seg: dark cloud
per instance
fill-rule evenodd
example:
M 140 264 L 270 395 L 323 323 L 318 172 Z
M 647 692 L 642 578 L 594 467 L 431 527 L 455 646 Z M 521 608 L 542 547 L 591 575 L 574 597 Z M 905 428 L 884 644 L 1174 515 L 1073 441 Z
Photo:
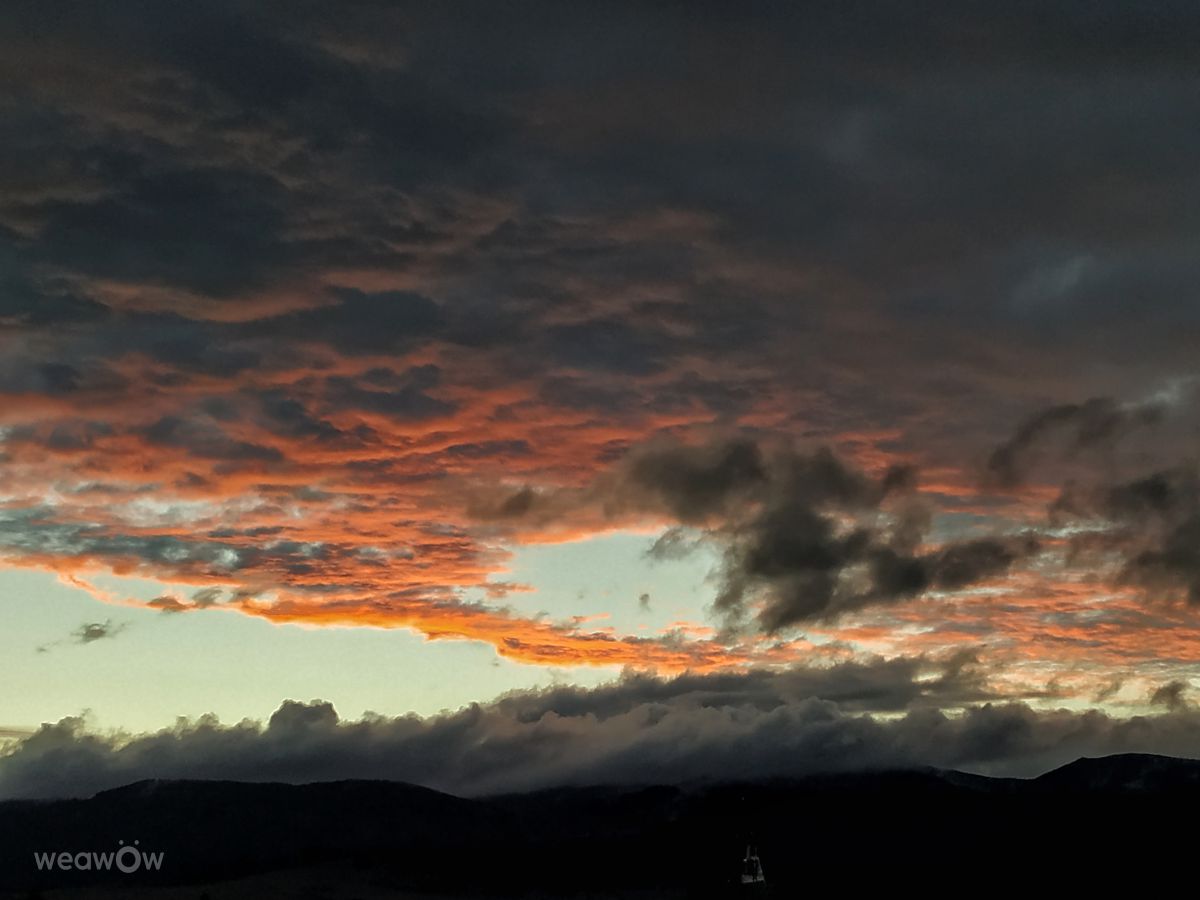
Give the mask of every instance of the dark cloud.
M 761 289 L 706 273 L 704 262 L 794 263 L 876 291 L 883 285 L 926 314 L 986 315 L 1036 334 L 1049 322 L 1128 316 L 1114 300 L 1131 292 L 1158 309 L 1186 310 L 1174 287 L 1188 284 L 1186 241 L 1157 242 L 1150 253 L 1137 234 L 1184 235 L 1197 226 L 1188 197 L 1193 146 L 1178 137 L 1196 101 L 1179 77 L 1179 54 L 1197 25 L 1187 12 L 1132 14 L 1068 3 L 1050 15 L 1030 10 L 924 10 L 920 16 L 898 15 L 884 4 L 858 3 L 836 16 L 811 8 L 732 16 L 715 11 L 540 9 L 501 19 L 482 11 L 453 15 L 363 5 L 332 24 L 314 9 L 265 10 L 224 2 L 201 11 L 92 12 L 69 21 L 32 10 L 10 11 L 9 76 L 22 102 L 11 112 L 8 219 L 38 240 L 17 240 L 31 269 L 172 286 L 223 297 L 339 271 L 370 270 L 425 278 L 470 315 L 451 317 L 458 334 L 533 336 L 542 311 L 569 302 L 576 313 L 544 329 L 547 357 L 589 372 L 652 373 L 684 350 L 761 346 L 771 335 Z M 386 346 L 413 325 L 411 307 L 378 332 L 356 326 L 353 303 L 333 314 L 316 310 L 275 326 L 322 331 L 345 347 Z M 592 307 L 586 288 L 638 285 L 635 324 Z M 661 287 L 685 283 L 698 302 L 680 305 Z M 1012 142 L 1013 128 L 1037 139 Z M 104 83 L 94 71 L 112 58 Z
M 522 517 L 532 508 L 537 496 L 536 492 L 529 486 L 524 486 L 503 499 L 495 509 L 479 509 L 476 514 L 485 518 L 509 519 Z
M 901 517 L 893 531 L 860 521 L 848 526 L 838 519 L 876 511 L 890 492 L 914 479 L 911 471 L 888 470 L 878 482 L 844 465 L 826 449 L 810 454 L 784 453 L 774 458 L 756 510 L 747 517 L 736 517 L 720 531 L 727 544 L 716 608 L 736 620 L 749 600 L 760 596 L 767 602 L 758 614 L 759 622 L 769 633 L 814 619 L 827 619 L 861 607 L 911 598 L 931 589 L 955 589 L 1006 571 L 1011 564 L 1037 549 L 1032 541 L 999 538 L 951 542 L 925 555 L 913 554 L 914 536 L 907 531 L 912 522 Z
M 524 440 L 498 440 L 452 445 L 446 448 L 445 453 L 453 458 L 476 459 L 490 459 L 529 456 L 533 452 L 529 443 Z
M 191 599 L 193 606 L 200 608 L 204 608 L 215 604 L 220 601 L 223 593 L 222 588 L 211 587 L 198 590 L 193 594 Z
M 21 510 L 0 515 L 0 554 L 17 562 L 49 558 L 70 560 L 83 567 L 102 561 L 129 569 L 188 577 L 200 576 L 222 580 L 234 573 L 281 583 L 296 575 L 312 573 L 319 564 L 356 558 L 359 546 L 280 539 L 262 541 L 275 533 L 270 529 L 266 534 L 238 533 L 222 529 L 187 537 L 132 528 L 118 529 L 96 525 L 81 525 L 57 521 L 51 508 Z M 216 587 L 200 588 L 186 605 L 176 598 L 161 597 L 150 603 L 162 609 L 203 608 L 212 605 L 220 593 Z M 320 590 L 321 584 L 310 584 L 294 588 Z
M 1116 485 L 1107 490 L 1102 499 L 1104 512 L 1113 518 L 1144 522 L 1151 518 L 1187 515 L 1200 507 L 1200 481 L 1192 467 L 1181 467 L 1174 470 L 1155 472 L 1129 482 Z
M 647 558 L 657 561 L 668 561 L 684 559 L 697 550 L 703 543 L 702 536 L 698 536 L 682 526 L 676 526 L 666 530 L 657 537 L 646 551 Z
M 743 448 L 746 464 L 733 467 L 734 476 L 724 479 L 723 501 L 744 490 L 743 481 L 752 484 L 756 492 L 739 498 L 744 505 L 714 530 L 725 547 L 716 609 L 736 625 L 753 599 L 765 601 L 756 615 L 759 626 L 771 633 L 813 620 L 828 620 L 858 608 L 907 600 L 930 590 L 954 590 L 1002 573 L 1038 549 L 1033 537 L 1001 537 L 947 542 L 935 550 L 918 554 L 914 549 L 922 528 L 901 506 L 885 514 L 884 501 L 896 491 L 910 488 L 916 476 L 909 468 L 889 469 L 877 481 L 847 466 L 825 449 L 808 454 L 784 450 L 764 462 Z M 684 521 L 697 494 L 705 507 L 712 505 L 711 491 L 722 479 L 679 480 L 686 467 L 663 458 L 659 469 L 635 466 L 632 471 L 645 490 L 653 490 L 652 478 L 667 472 L 671 511 Z
M 283 258 L 287 247 L 280 239 L 284 221 L 282 187 L 272 179 L 251 173 L 198 167 L 182 171 L 137 172 L 107 196 L 91 202 L 61 202 L 45 205 L 41 212 L 49 218 L 36 243 L 38 260 L 95 277 L 164 284 L 214 294 L 229 294 L 263 286 Z
M 811 7 L 748 11 L 530 6 L 516 14 L 359 6 L 333 22 L 315 7 L 257 8 L 230 1 L 195 10 L 79 11 L 65 18 L 22 4 L 6 11 L 5 78 L 15 86 L 4 116 L 0 316 L 29 329 L 68 323 L 80 330 L 55 336 L 67 357 L 145 351 L 165 365 L 195 371 L 268 369 L 316 345 L 349 355 L 403 353 L 435 341 L 486 354 L 487 377 L 537 376 L 547 402 L 611 412 L 695 408 L 734 418 L 768 394 L 804 384 L 844 397 L 872 372 L 888 374 L 878 420 L 910 417 L 906 402 L 976 414 L 1006 371 L 1047 375 L 1102 350 L 1126 360 L 1160 359 L 1165 372 L 1185 353 L 1172 327 L 1194 310 L 1195 142 L 1183 139 L 1197 105 L 1179 63 L 1198 25 L 1186 9 L 1151 12 L 1070 2 L 1049 13 L 1031 8 L 895 11 L 886 4 L 855 3 L 834 14 Z M 989 352 L 960 337 L 984 326 Z M 856 297 L 843 319 L 830 301 Z M 1052 340 L 1055 354 L 1020 353 Z M 887 349 L 868 335 L 890 332 Z
M 764 485 L 767 477 L 765 465 L 759 446 L 751 441 L 731 441 L 693 447 L 666 444 L 635 453 L 627 465 L 625 476 L 631 490 L 649 494 L 638 502 L 660 503 L 666 512 L 685 524 L 700 524 L 717 514 L 729 514 L 731 505 L 749 500 L 748 494 Z
M 1119 579 L 1144 589 L 1150 599 L 1183 599 L 1191 605 L 1200 604 L 1200 479 L 1194 464 L 1187 463 L 1115 483 L 1092 483 L 1067 486 L 1050 509 L 1054 519 L 1072 524 L 1087 523 L 1092 527 L 1071 541 L 1079 554 L 1103 554 L 1102 559 L 1119 558 Z
M 544 524 L 594 506 L 610 516 L 649 512 L 681 523 L 665 531 L 647 551 L 651 559 L 681 559 L 704 539 L 723 551 L 715 608 L 735 630 L 755 601 L 763 601 L 756 615 L 757 625 L 770 634 L 811 621 L 831 620 L 854 610 L 908 600 L 933 590 L 953 591 L 1002 573 L 1039 550 L 1039 542 L 1030 534 L 952 540 L 921 553 L 916 548 L 930 527 L 923 510 L 900 503 L 916 484 L 916 472 L 911 466 L 893 466 L 876 479 L 841 461 L 828 447 L 805 452 L 787 444 L 764 444 L 742 437 L 690 445 L 664 439 L 633 450 L 586 489 L 538 492 L 528 486 L 473 508 L 471 513 L 481 520 Z
M 194 419 L 186 419 L 175 416 L 165 416 L 145 428 L 142 433 L 149 444 L 180 449 L 197 458 L 233 463 L 244 462 L 251 463 L 274 464 L 285 462 L 283 454 L 276 448 L 231 438 L 215 423 L 207 423 Z
M 1190 687 L 1189 683 L 1179 680 L 1175 680 L 1162 685 L 1154 690 L 1150 698 L 1151 705 L 1164 706 L 1173 711 L 1185 710 L 1191 707 L 1186 695 Z
M 1035 453 L 1049 445 L 1060 453 L 1070 454 L 1090 448 L 1108 445 L 1134 429 L 1159 422 L 1163 415 L 1162 406 L 1155 404 L 1119 404 L 1111 398 L 1092 398 L 1080 404 L 1065 404 L 1048 408 L 1035 414 L 1022 423 L 1013 436 L 994 450 L 988 460 L 987 467 L 989 474 L 1000 486 L 1011 487 L 1022 481 L 1033 462 Z
M 444 328 L 445 314 L 435 301 L 419 293 L 400 291 L 367 292 L 348 288 L 335 288 L 330 291 L 335 302 L 264 319 L 244 327 L 250 335 L 286 341 L 325 343 L 348 353 L 398 353 L 411 348 L 422 340 L 435 336 Z
M 165 613 L 176 613 L 190 611 L 195 608 L 191 605 L 183 602 L 177 598 L 169 595 L 163 595 L 149 600 L 147 606 L 153 609 L 159 610 Z
M 115 623 L 110 619 L 103 622 L 84 623 L 70 634 L 70 643 L 81 645 L 89 644 L 99 641 L 113 638 L 122 633 L 128 627 L 128 623 Z M 48 652 L 52 647 L 60 645 L 65 641 L 57 641 L 42 645 L 36 648 L 39 653 Z
M 49 724 L 0 751 L 0 797 L 82 796 L 143 778 L 204 778 L 302 782 L 351 778 L 392 778 L 465 794 L 482 794 L 570 784 L 677 783 L 700 779 L 747 779 L 926 765 L 1012 775 L 1030 775 L 1081 756 L 1134 751 L 1187 755 L 1200 737 L 1200 717 L 1191 709 L 1172 709 L 1159 716 L 1116 719 L 1096 711 L 1036 710 L 1021 703 L 977 703 L 985 694 L 968 664 L 897 661 L 826 669 L 699 676 L 688 675 L 668 681 L 638 676 L 592 690 L 564 686 L 523 693 L 429 718 L 368 716 L 343 722 L 329 702 L 284 702 L 265 726 L 248 721 L 225 727 L 210 716 L 160 732 L 121 738 L 96 734 L 76 717 Z M 966 702 L 965 712 L 951 716 L 936 707 Z M 881 710 L 899 714 L 883 720 L 866 712 Z
M 554 376 L 544 380 L 540 388 L 540 396 L 550 404 L 577 410 L 589 410 L 611 414 L 616 414 L 623 410 L 634 408 L 640 399 L 636 391 L 630 387 L 603 383 L 594 378 L 585 378 Z
M 967 540 L 938 550 L 923 559 L 928 573 L 928 583 L 940 589 L 953 590 L 967 586 L 985 577 L 1005 572 L 1013 563 L 1035 552 L 1038 548 L 1038 542 L 1029 535 L 1021 538 L 1009 540 L 989 538 Z
M 1006 572 L 1015 563 L 1038 551 L 1038 542 L 1031 537 L 973 539 L 948 543 L 933 552 L 913 554 L 888 542 L 887 537 L 863 527 L 839 534 L 833 518 L 805 507 L 784 507 L 736 534 L 724 562 L 722 587 L 715 606 L 736 622 L 750 600 L 761 597 L 766 603 L 757 614 L 758 624 L 770 633 L 816 620 L 829 620 L 864 607 L 902 602 L 932 590 L 956 590 Z
M 1146 588 L 1154 595 L 1172 595 L 1181 592 L 1189 605 L 1200 605 L 1200 514 L 1190 517 L 1167 529 L 1162 535 L 1158 543 L 1132 553 L 1126 562 L 1122 573 L 1128 581 Z
M 972 653 L 966 652 L 939 659 L 904 658 L 866 663 L 844 663 L 824 668 L 795 667 L 790 669 L 710 674 L 684 674 L 667 680 L 643 674 L 627 674 L 618 682 L 586 690 L 571 686 L 558 686 L 535 692 L 515 692 L 496 701 L 497 708 L 523 722 L 537 722 L 549 714 L 572 717 L 593 716 L 601 720 L 622 716 L 648 704 L 682 702 L 704 708 L 749 707 L 767 712 L 804 698 L 814 697 L 835 703 L 846 712 L 896 713 L 919 707 L 952 707 L 992 699 L 983 670 Z
M 389 370 L 369 375 L 360 380 L 337 376 L 327 379 L 325 385 L 325 401 L 334 409 L 354 409 L 387 416 L 401 420 L 415 420 L 448 415 L 456 409 L 455 404 L 437 398 L 426 392 L 439 384 L 441 374 L 435 366 L 417 367 L 405 373 L 396 373 Z
M 639 519 L 670 527 L 650 555 L 674 559 L 702 540 L 719 553 L 719 610 L 771 632 L 973 585 L 1023 564 L 1036 550 L 1008 496 L 967 496 L 956 477 L 1007 424 L 1051 397 L 1098 397 L 1041 411 L 995 448 L 985 472 L 992 487 L 1012 488 L 1054 461 L 1077 479 L 1052 514 L 1096 533 L 1067 539 L 1151 594 L 1200 600 L 1200 504 L 1180 471 L 1133 478 L 1120 467 L 1088 481 L 1160 415 L 1156 392 L 1195 369 L 1200 94 L 1192 65 L 1200 18 L 1189 6 L 1092 2 L 943 5 L 864 2 L 755 6 L 535 3 L 520 7 L 356 3 L 331 16 L 321 4 L 78 5 L 67 12 L 20 0 L 0 12 L 0 326 L 5 510 L 0 515 L 0 554 L 22 563 L 119 565 L 149 575 L 246 576 L 313 595 L 336 583 L 359 598 L 382 595 L 378 564 L 342 565 L 387 530 L 429 536 L 429 592 L 442 597 L 486 577 L 503 550 L 472 541 Z M 120 503 L 145 491 L 160 503 L 205 502 L 203 527 L 155 534 Z M 322 546 L 289 538 L 299 522 L 332 538 Z M 917 496 L 916 467 L 916 460 L 936 483 L 937 499 Z M 201 595 L 153 601 L 164 610 L 207 606 Z
M 95 641 L 113 637 L 123 631 L 126 626 L 122 623 L 114 624 L 110 619 L 100 623 L 87 623 L 83 625 L 73 633 L 76 643 L 87 644 Z
M 319 441 L 334 441 L 345 437 L 344 433 L 331 423 L 313 414 L 302 401 L 278 391 L 271 391 L 258 398 L 261 408 L 269 427 L 275 432 L 301 438 L 312 438 Z
M 242 591 L 231 591 L 228 598 L 224 589 L 216 587 L 209 587 L 195 591 L 189 600 L 184 600 L 178 597 L 170 595 L 162 595 L 147 602 L 147 607 L 166 613 L 188 612 L 207 609 L 216 605 L 227 599 L 239 599 L 249 594 Z
M 41 328 L 100 321 L 104 320 L 110 312 L 106 306 L 80 295 L 62 280 L 39 273 L 28 263 L 24 250 L 5 241 L 0 231 L 0 263 L 4 264 L 0 278 L 0 320 L 8 325 Z
M 553 360 L 571 370 L 583 370 L 615 371 L 635 374 L 648 374 L 662 369 L 664 365 L 662 358 L 672 344 L 667 335 L 636 327 L 624 321 L 599 320 L 589 322 L 555 327 L 547 336 L 547 347 L 553 354 Z

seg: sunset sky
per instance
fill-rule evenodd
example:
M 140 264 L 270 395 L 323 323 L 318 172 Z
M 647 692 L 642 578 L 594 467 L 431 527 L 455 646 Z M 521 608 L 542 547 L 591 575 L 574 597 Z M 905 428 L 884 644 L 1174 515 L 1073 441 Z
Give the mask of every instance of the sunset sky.
M 1200 750 L 1200 509 L 1200 128 L 1200 8 L 1192 4 L 178 3 L 12 4 L 0 12 L 0 755 L 0 796 L 85 791 L 147 774 L 295 778 L 388 776 L 467 791 L 627 776 L 635 759 L 651 774 L 715 775 L 737 758 L 765 773 L 901 761 L 1025 773 L 1086 749 Z

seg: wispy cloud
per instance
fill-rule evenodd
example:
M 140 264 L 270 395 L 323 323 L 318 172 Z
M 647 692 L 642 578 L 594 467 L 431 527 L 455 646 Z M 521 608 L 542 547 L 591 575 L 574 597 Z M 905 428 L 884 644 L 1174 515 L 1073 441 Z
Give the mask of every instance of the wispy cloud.
M 121 622 L 115 623 L 111 619 L 101 622 L 84 623 L 72 632 L 69 638 L 40 645 L 35 649 L 40 653 L 44 653 L 55 647 L 69 644 L 86 645 L 102 640 L 112 639 L 127 629 L 129 623 Z

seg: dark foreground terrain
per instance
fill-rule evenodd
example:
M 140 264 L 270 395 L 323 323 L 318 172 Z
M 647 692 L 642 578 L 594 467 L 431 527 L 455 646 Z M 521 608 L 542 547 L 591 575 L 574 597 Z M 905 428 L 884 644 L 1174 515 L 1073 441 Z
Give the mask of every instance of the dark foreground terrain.
M 1028 782 L 931 771 L 826 776 L 782 782 L 661 787 L 563 789 L 471 801 L 408 785 L 382 782 L 342 782 L 298 786 L 223 782 L 140 782 L 84 800 L 0 803 L 0 897 L 142 897 L 229 900 L 236 898 L 528 897 L 731 897 L 747 839 L 756 841 L 774 897 L 902 889 L 943 896 L 1057 888 L 1143 891 L 1176 881 L 1198 840 L 1191 824 L 1200 805 L 1200 761 L 1129 755 L 1081 760 Z M 35 853 L 115 852 L 136 839 L 138 852 L 162 853 L 159 870 L 115 871 L 38 870 Z M 121 859 L 131 868 L 135 857 L 128 850 Z

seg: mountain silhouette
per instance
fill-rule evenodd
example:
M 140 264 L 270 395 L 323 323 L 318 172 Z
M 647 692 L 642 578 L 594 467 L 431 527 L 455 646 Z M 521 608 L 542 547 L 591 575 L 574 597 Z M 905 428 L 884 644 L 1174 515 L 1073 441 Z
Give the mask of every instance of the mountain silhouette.
M 779 891 L 887 889 L 903 881 L 937 895 L 976 886 L 997 890 L 1047 886 L 1149 888 L 1164 862 L 1189 852 L 1189 833 L 1173 824 L 1190 814 L 1200 790 L 1200 761 L 1132 754 L 1077 761 L 1032 780 L 1006 779 L 935 770 L 847 773 L 762 782 L 715 782 L 677 786 L 569 787 L 468 800 L 405 783 L 348 781 L 298 785 L 217 781 L 141 781 L 82 800 L 0 802 L 0 885 L 23 899 L 29 890 L 69 889 L 55 897 L 81 896 L 86 885 L 119 885 L 121 896 L 153 896 L 162 885 L 203 885 L 211 898 L 238 897 L 238 883 L 261 896 L 310 896 L 301 886 L 323 880 L 344 887 L 346 897 L 403 896 L 399 892 L 426 892 L 445 896 L 729 896 L 747 843 L 757 845 L 768 881 Z M 38 870 L 34 862 L 37 853 L 115 850 L 136 840 L 138 849 L 164 854 L 160 869 L 139 872 Z
M 1097 758 L 1084 757 L 1039 777 L 1036 781 L 1040 786 L 1079 791 L 1130 791 L 1157 792 L 1188 789 L 1194 790 L 1200 786 L 1200 760 L 1178 758 L 1149 754 L 1121 754 Z

